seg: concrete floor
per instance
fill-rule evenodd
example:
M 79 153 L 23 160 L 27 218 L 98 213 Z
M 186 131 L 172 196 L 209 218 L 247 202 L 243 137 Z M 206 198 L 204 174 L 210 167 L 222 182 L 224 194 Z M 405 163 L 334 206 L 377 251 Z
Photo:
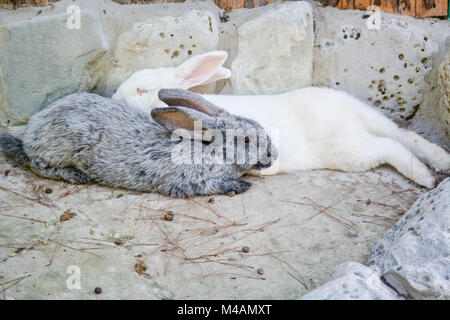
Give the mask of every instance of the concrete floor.
M 6 299 L 295 299 L 325 282 L 329 273 L 336 265 L 348 261 L 365 263 L 372 247 L 425 190 L 419 188 L 389 168 L 381 168 L 361 174 L 351 174 L 324 170 L 300 172 L 292 175 L 280 175 L 262 178 L 248 177 L 255 183 L 247 193 L 233 196 L 202 197 L 191 199 L 173 199 L 157 194 L 144 194 L 92 185 L 74 185 L 39 178 L 31 172 L 14 166 L 0 154 L 0 297 Z M 173 221 L 166 221 L 164 217 L 168 210 L 173 212 Z M 70 216 L 68 210 L 75 215 L 69 220 L 61 221 L 61 215 Z M 101 294 L 94 294 L 95 287 L 103 288 Z M 81 287 L 76 288 L 78 273 Z M 243 252 L 242 247 L 248 247 L 250 252 Z

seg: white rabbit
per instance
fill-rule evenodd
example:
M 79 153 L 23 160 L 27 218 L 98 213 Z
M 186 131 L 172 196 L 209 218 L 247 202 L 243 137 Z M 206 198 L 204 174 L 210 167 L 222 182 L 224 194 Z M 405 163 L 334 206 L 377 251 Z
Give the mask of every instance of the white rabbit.
M 414 132 L 400 129 L 396 124 L 366 104 L 344 92 L 328 88 L 308 87 L 276 95 L 255 95 L 243 96 L 221 95 L 202 95 L 207 100 L 232 113 L 258 121 L 270 134 L 278 133 L 279 137 L 271 136 L 279 151 L 278 163 L 260 173 L 267 175 L 298 170 L 319 169 L 328 169 L 352 172 L 362 172 L 384 164 L 389 164 L 402 174 L 420 185 L 430 188 L 434 187 L 435 178 L 420 158 L 439 171 L 450 170 L 450 155 L 440 147 L 427 141 Z M 226 51 L 214 51 L 191 58 L 176 68 L 154 69 L 147 69 L 136 72 L 119 87 L 113 98 L 123 101 L 132 106 L 148 111 L 161 104 L 156 93 L 162 88 L 180 88 L 185 89 L 229 76 L 230 72 L 222 66 L 227 57 Z M 172 105 L 189 105 L 189 101 L 164 101 Z

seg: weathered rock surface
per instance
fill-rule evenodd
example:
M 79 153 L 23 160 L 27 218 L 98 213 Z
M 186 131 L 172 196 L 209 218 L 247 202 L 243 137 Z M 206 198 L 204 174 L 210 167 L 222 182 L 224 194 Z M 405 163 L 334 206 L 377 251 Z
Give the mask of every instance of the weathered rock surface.
M 449 141 L 450 141 L 450 50 L 448 50 L 447 53 L 439 67 L 439 81 L 440 91 L 439 112 L 440 116 L 436 117 L 438 121 L 440 121 L 442 127 Z
M 71 14 L 58 14 L 42 17 L 35 17 L 0 26 L 0 122 L 22 123 L 27 121 L 29 116 L 58 98 L 76 91 L 85 91 L 100 90 L 104 84 L 110 63 L 108 42 L 103 33 L 100 21 L 95 11 L 82 10 L 80 17 L 80 29 L 69 29 L 66 22 Z
M 272 7 L 271 11 L 266 12 L 260 16 L 239 26 L 239 46 L 238 53 L 231 66 L 232 72 L 231 82 L 234 94 L 265 94 L 285 92 L 293 89 L 311 85 L 312 77 L 312 61 L 314 36 L 311 6 L 305 2 L 292 2 Z
M 218 24 L 214 15 L 207 11 L 201 10 L 192 10 L 180 15 L 159 17 L 152 17 L 144 21 L 133 24 L 132 29 L 121 34 L 118 39 L 115 51 L 115 62 L 108 80 L 108 88 L 116 88 L 134 72 L 145 68 L 164 67 L 179 65 L 193 55 L 218 49 L 219 37 Z
M 376 265 L 380 268 L 382 275 L 389 284 L 396 288 L 399 293 L 415 299 L 450 299 L 450 178 L 447 178 L 434 189 L 421 196 L 410 210 L 405 214 L 373 249 L 369 262 Z
M 333 271 L 330 280 L 320 287 L 301 297 L 300 300 L 394 300 L 399 299 L 396 293 L 381 281 L 379 273 L 375 269 L 369 268 L 357 262 L 348 262 L 337 266 Z
M 385 14 L 381 14 L 380 29 L 369 29 L 361 11 L 342 11 L 329 8 L 321 8 L 322 16 L 318 23 L 320 27 L 316 45 L 314 60 L 314 74 L 313 85 L 322 85 L 329 86 L 344 90 L 371 104 L 398 123 L 403 125 L 416 114 L 417 110 L 423 107 L 429 107 L 423 105 L 425 92 L 430 90 L 430 86 L 427 81 L 439 50 L 439 45 L 445 45 L 445 34 L 450 33 L 450 26 L 443 24 L 430 25 L 409 17 Z

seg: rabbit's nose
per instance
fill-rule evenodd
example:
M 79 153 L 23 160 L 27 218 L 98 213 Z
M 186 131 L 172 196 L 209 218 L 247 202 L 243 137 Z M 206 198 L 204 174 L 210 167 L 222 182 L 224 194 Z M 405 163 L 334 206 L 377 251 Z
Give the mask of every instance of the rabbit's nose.
M 267 163 L 263 163 L 260 161 L 259 161 L 252 167 L 255 169 L 259 169 L 268 168 L 272 165 L 272 161 L 270 161 Z
M 277 159 L 278 157 L 278 153 L 277 149 L 273 146 L 271 147 L 269 147 L 267 151 L 267 155 L 272 161 Z

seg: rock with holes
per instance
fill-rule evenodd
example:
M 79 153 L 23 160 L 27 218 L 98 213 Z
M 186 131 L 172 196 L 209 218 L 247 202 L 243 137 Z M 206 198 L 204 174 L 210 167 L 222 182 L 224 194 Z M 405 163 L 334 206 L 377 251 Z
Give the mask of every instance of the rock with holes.
M 243 24 L 238 28 L 239 47 L 237 55 L 231 66 L 232 72 L 231 80 L 234 94 L 270 94 L 283 92 L 311 85 L 312 77 L 312 66 L 313 44 L 314 39 L 312 13 L 311 6 L 306 2 L 294 2 L 284 3 L 272 7 L 273 10 L 267 11 L 259 17 Z
M 300 300 L 396 300 L 401 298 L 397 294 L 380 280 L 380 276 L 376 268 L 369 268 L 357 262 L 347 262 L 336 267 L 333 271 L 329 281 L 320 287 L 301 297 Z
M 136 71 L 147 68 L 175 66 L 180 64 L 193 55 L 209 51 L 218 49 L 219 39 L 218 23 L 216 17 L 206 10 L 190 10 L 180 15 L 172 16 L 152 17 L 142 22 L 134 23 L 131 29 L 122 33 L 118 37 L 115 53 L 116 60 L 108 80 L 108 90 L 114 90 L 132 74 Z
M 67 13 L 23 18 L 12 23 L 0 24 L 0 122 L 17 124 L 26 122 L 31 115 L 58 98 L 77 91 L 102 91 L 110 65 L 109 46 L 101 27 L 100 19 L 95 11 L 81 10 L 79 17 L 79 26 L 77 17 Z
M 446 55 L 439 67 L 439 81 L 440 91 L 439 112 L 440 116 L 436 117 L 440 122 L 443 129 L 449 141 L 450 141 L 450 50 L 448 50 Z
M 385 280 L 401 294 L 416 299 L 450 299 L 450 178 L 447 178 L 434 189 L 421 196 L 412 207 L 393 227 L 386 235 L 373 249 L 369 262 L 379 267 Z
M 431 73 L 434 60 L 438 53 L 440 45 L 445 42 L 443 34 L 448 33 L 449 29 L 444 25 L 431 26 L 407 17 L 383 13 L 373 17 L 377 23 L 373 26 L 369 23 L 372 19 L 363 19 L 361 11 L 345 12 L 328 8 L 322 8 L 322 14 L 318 36 L 316 40 L 316 49 L 314 59 L 314 74 L 313 85 L 322 86 L 328 86 L 347 91 L 373 106 L 398 123 L 404 125 L 410 120 L 423 105 L 425 93 L 431 89 L 428 82 Z M 438 28 L 434 32 L 432 28 Z

